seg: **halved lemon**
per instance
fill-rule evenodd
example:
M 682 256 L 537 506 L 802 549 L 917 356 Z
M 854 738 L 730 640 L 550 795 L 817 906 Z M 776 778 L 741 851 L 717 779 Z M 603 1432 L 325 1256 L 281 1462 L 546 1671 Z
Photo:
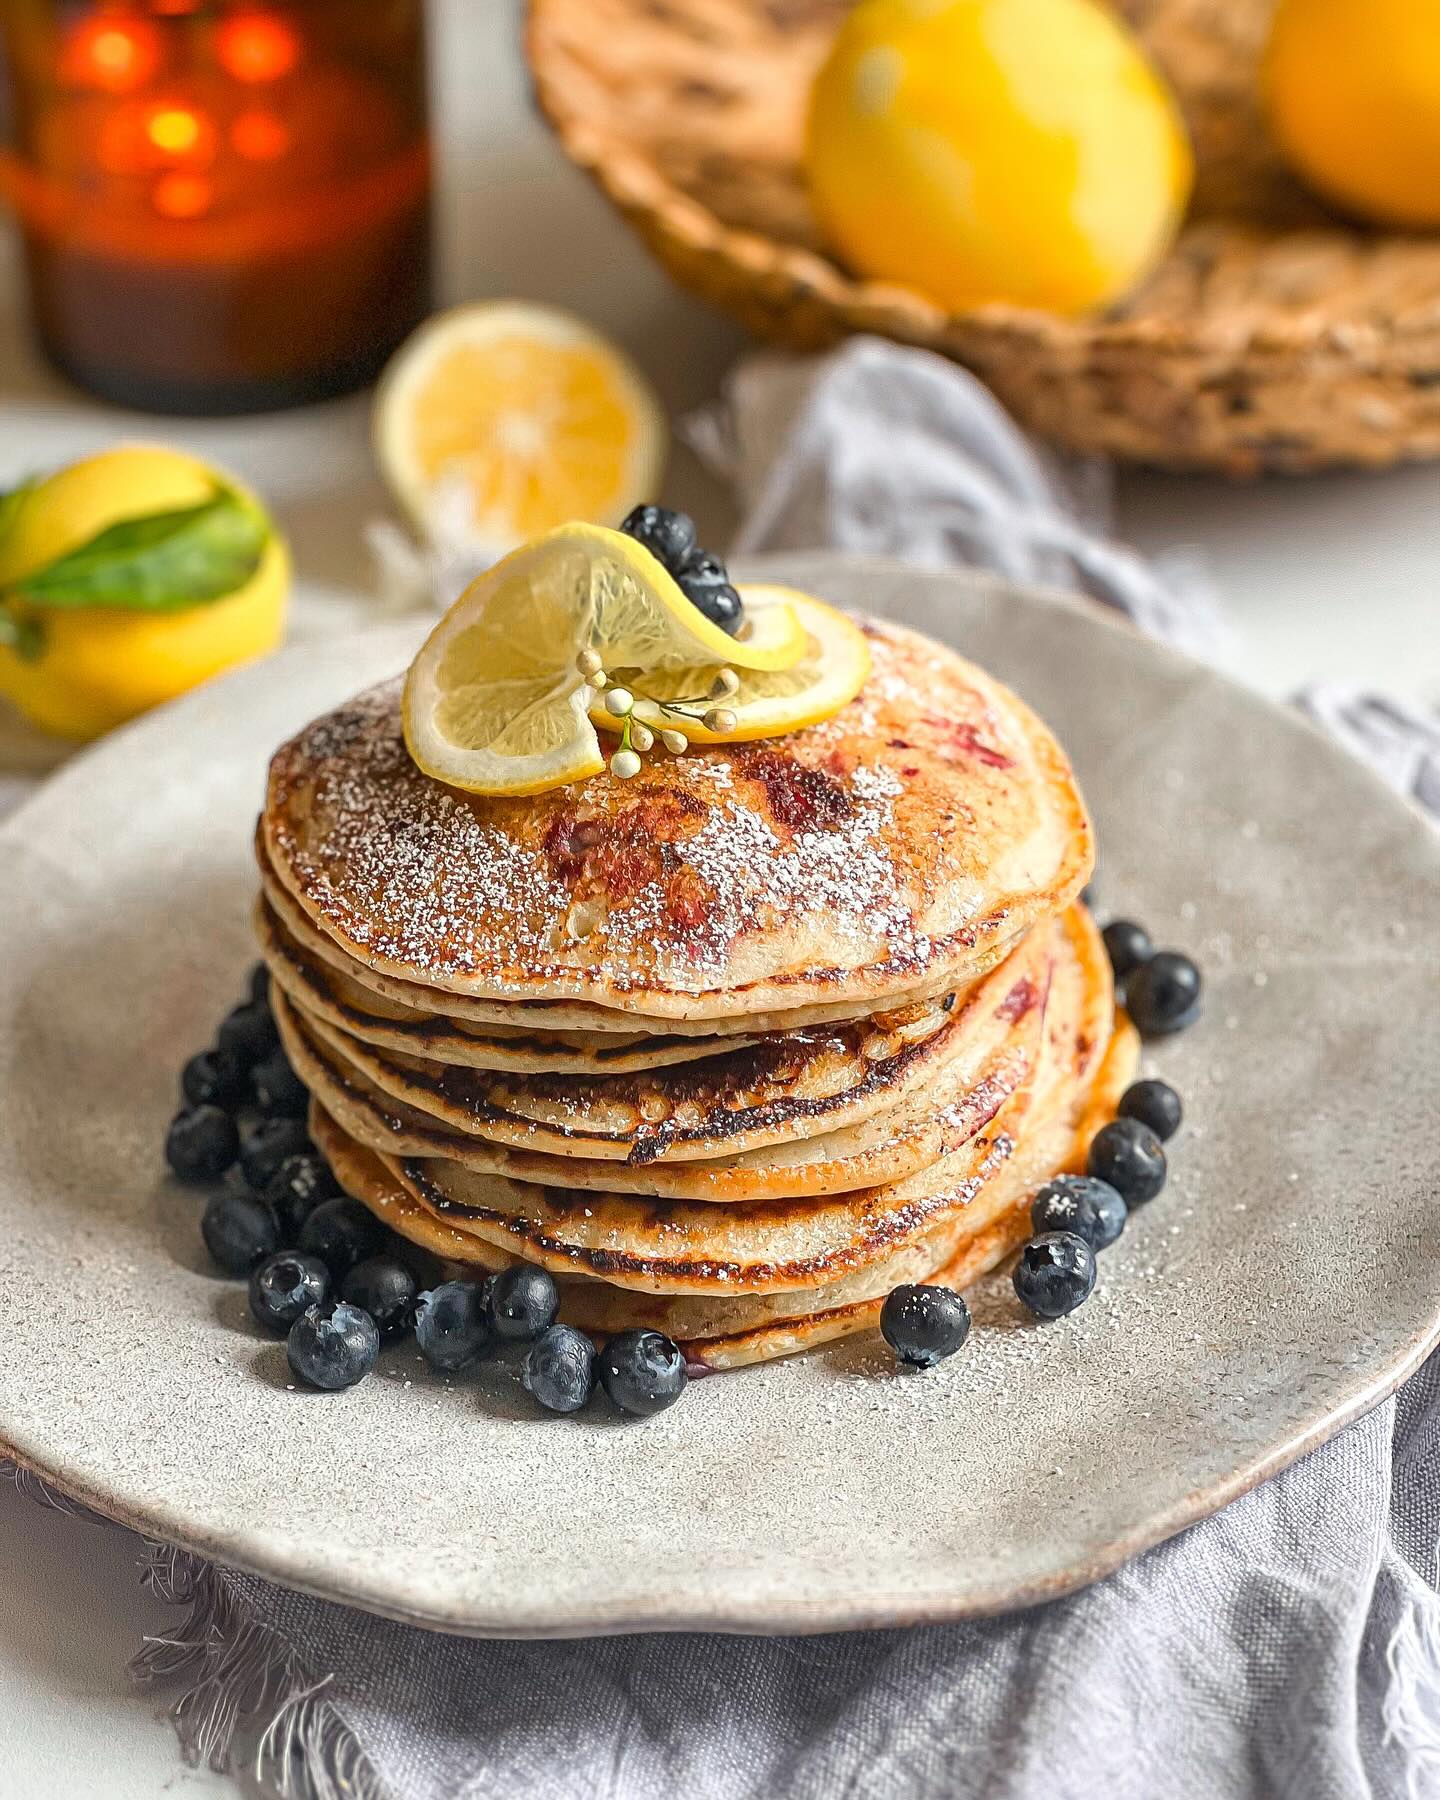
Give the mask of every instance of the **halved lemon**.
M 480 550 L 497 557 L 569 519 L 613 525 L 659 490 L 668 441 L 662 408 L 649 383 L 619 349 L 574 316 L 552 308 L 517 302 L 490 302 L 457 308 L 432 318 L 396 353 L 379 386 L 374 409 L 374 444 L 383 473 L 422 536 L 434 542 Z
M 768 585 L 741 585 L 747 616 L 759 624 L 772 607 L 785 606 L 799 619 L 806 638 L 801 656 L 785 670 L 737 669 L 740 686 L 734 694 L 717 700 L 708 695 L 715 665 L 637 675 L 637 716 L 654 729 L 675 728 L 696 744 L 748 741 L 783 735 L 833 716 L 859 692 L 871 669 L 870 650 L 863 632 L 846 615 L 799 591 Z M 734 728 L 719 733 L 704 726 L 704 714 L 719 706 L 734 714 Z M 589 711 L 592 723 L 617 732 L 624 724 L 596 700 Z M 667 710 L 665 701 L 683 703 L 683 712 Z
M 574 523 L 557 529 L 518 549 L 475 580 L 435 627 L 410 668 L 402 706 L 406 742 L 415 761 L 430 776 L 467 791 L 514 795 L 534 793 L 600 772 L 605 762 L 586 708 L 593 695 L 576 666 L 581 651 L 594 650 L 607 670 L 644 671 L 647 684 L 671 671 L 707 670 L 707 682 L 720 665 L 777 673 L 805 656 L 812 638 L 787 595 L 755 607 L 744 641 L 730 637 L 697 611 L 659 562 L 631 537 L 603 527 Z

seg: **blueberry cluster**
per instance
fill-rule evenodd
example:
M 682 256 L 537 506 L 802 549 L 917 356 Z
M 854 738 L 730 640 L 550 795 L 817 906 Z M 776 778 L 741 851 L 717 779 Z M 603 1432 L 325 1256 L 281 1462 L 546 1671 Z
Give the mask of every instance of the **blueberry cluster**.
M 1130 1210 L 1156 1197 L 1168 1177 L 1164 1144 L 1181 1125 L 1182 1107 L 1179 1095 L 1164 1081 L 1144 1078 L 1128 1088 L 1120 1101 L 1117 1118 L 1097 1132 L 1089 1147 L 1086 1175 L 1058 1175 L 1038 1189 L 1031 1204 L 1032 1238 L 1023 1249 L 1012 1275 L 1016 1295 L 1029 1310 L 1045 1320 L 1062 1317 L 1081 1305 L 1093 1291 L 1097 1276 L 1097 1253 L 1113 1244 L 1123 1232 Z M 968 1338 L 972 1318 L 963 1296 L 943 1286 L 902 1286 L 892 1291 L 881 1310 L 881 1333 L 903 1364 L 927 1369 L 960 1349 Z
M 225 1273 L 248 1280 L 249 1311 L 265 1331 L 285 1336 L 288 1360 L 297 1378 L 319 1390 L 349 1389 L 371 1372 L 381 1348 L 413 1330 L 419 1350 L 434 1369 L 450 1372 L 495 1354 L 508 1345 L 527 1345 L 521 1379 L 542 1407 L 564 1413 L 584 1407 L 598 1382 L 621 1411 L 641 1416 L 661 1411 L 679 1397 L 688 1377 L 683 1354 L 671 1340 L 650 1330 L 620 1333 L 597 1355 L 590 1337 L 556 1322 L 560 1298 L 554 1280 L 542 1269 L 519 1265 L 484 1281 L 455 1280 L 421 1292 L 410 1249 L 360 1203 L 344 1194 L 304 1123 L 309 1094 L 285 1056 L 268 1002 L 268 975 L 262 964 L 251 974 L 249 998 L 225 1018 L 214 1046 L 187 1062 L 180 1081 L 185 1104 L 170 1126 L 165 1153 L 173 1173 L 190 1184 L 226 1184 L 210 1195 L 201 1220 L 201 1234 L 211 1258 Z
M 420 1295 L 415 1312 L 416 1342 L 429 1363 L 439 1371 L 454 1371 L 493 1356 L 509 1345 L 527 1345 L 520 1370 L 523 1384 L 542 1408 L 565 1415 L 585 1408 L 598 1384 L 620 1411 L 640 1417 L 658 1413 L 677 1401 L 688 1379 L 684 1355 L 672 1340 L 655 1331 L 631 1330 L 612 1337 L 598 1354 L 589 1335 L 556 1322 L 559 1300 L 556 1284 L 546 1271 L 524 1264 L 482 1280 L 454 1279 Z
M 1163 1188 L 1168 1172 L 1164 1143 L 1178 1130 L 1182 1116 L 1181 1098 L 1171 1086 L 1156 1078 L 1132 1083 L 1120 1100 L 1116 1119 L 1097 1132 L 1088 1149 L 1086 1175 L 1059 1175 L 1036 1191 L 1031 1208 L 1032 1235 L 1014 1268 L 1013 1284 L 1020 1301 L 1040 1318 L 1052 1319 L 1067 1315 L 1091 1296 L 1097 1277 L 1097 1254 L 1121 1236 L 1130 1210 L 1153 1199 Z M 1193 960 L 1179 952 L 1155 950 L 1145 929 L 1129 920 L 1116 920 L 1102 933 L 1115 977 L 1131 1019 L 1146 1038 L 1170 1035 L 1194 1023 L 1201 1011 L 1201 976 Z M 881 1333 L 903 1363 L 927 1368 L 962 1348 L 970 1332 L 970 1312 L 962 1296 L 942 1286 L 900 1286 L 889 1295 L 881 1312 Z
M 682 591 L 705 617 L 733 637 L 743 623 L 743 604 L 722 559 L 698 546 L 694 521 L 685 513 L 653 505 L 635 506 L 619 528 L 652 553 L 676 581 Z
M 1017 1297 L 1038 1316 L 1055 1319 L 1072 1311 L 1089 1297 L 1097 1280 L 1096 1254 L 1120 1236 L 1130 1210 L 1153 1199 L 1162 1190 L 1169 1172 L 1164 1144 L 1178 1130 L 1183 1113 L 1179 1095 L 1164 1081 L 1144 1078 L 1127 1089 L 1118 1106 L 1116 1119 L 1100 1129 L 1089 1144 L 1085 1176 L 1060 1176 L 1039 1189 L 1032 1204 L 1031 1221 L 1035 1235 L 1025 1247 L 1012 1275 Z M 1156 951 L 1145 928 L 1129 920 L 1115 920 L 1102 933 L 1117 984 L 1131 1019 L 1145 1037 L 1168 1036 L 1194 1023 L 1201 1011 L 1201 976 L 1193 960 L 1178 952 Z
M 1132 1084 L 1121 1098 L 1116 1119 L 1099 1130 L 1089 1145 L 1086 1175 L 1060 1175 L 1038 1189 L 1031 1206 L 1032 1238 L 1023 1250 L 1011 1277 L 1018 1298 L 1037 1316 L 1051 1320 L 1068 1314 L 1090 1297 L 1097 1279 L 1097 1254 L 1115 1242 L 1124 1229 L 1130 1211 L 1157 1196 L 1169 1173 L 1163 1143 L 1178 1129 L 1183 1112 L 1178 1093 L 1162 1080 L 1146 1079 Z
M 1146 1039 L 1172 1035 L 1195 1023 L 1201 1012 L 1201 974 L 1193 959 L 1177 951 L 1155 950 L 1146 929 L 1133 921 L 1118 918 L 1105 927 L 1102 934 L 1117 984 L 1122 993 L 1126 1010 L 1136 1027 Z

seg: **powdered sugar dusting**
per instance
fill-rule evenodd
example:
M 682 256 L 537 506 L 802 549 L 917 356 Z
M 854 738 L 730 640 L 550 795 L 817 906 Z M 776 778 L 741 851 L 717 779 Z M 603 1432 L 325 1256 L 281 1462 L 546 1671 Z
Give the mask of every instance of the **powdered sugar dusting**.
M 834 719 L 784 739 L 653 758 L 632 783 L 605 775 L 526 800 L 468 796 L 425 777 L 409 759 L 399 721 L 400 683 L 380 687 L 315 722 L 276 757 L 266 826 L 276 863 L 308 908 L 365 958 L 430 977 L 466 979 L 502 998 L 525 998 L 540 981 L 580 994 L 593 982 L 618 995 L 650 990 L 699 995 L 776 980 L 821 989 L 858 970 L 898 986 L 929 974 L 939 951 L 966 954 L 982 915 L 987 830 L 1001 839 L 1016 808 L 1034 811 L 1034 776 L 972 758 L 960 768 L 951 724 L 924 745 L 928 704 L 993 722 L 986 697 L 964 680 L 914 666 L 914 653 L 876 638 L 876 674 L 860 699 Z

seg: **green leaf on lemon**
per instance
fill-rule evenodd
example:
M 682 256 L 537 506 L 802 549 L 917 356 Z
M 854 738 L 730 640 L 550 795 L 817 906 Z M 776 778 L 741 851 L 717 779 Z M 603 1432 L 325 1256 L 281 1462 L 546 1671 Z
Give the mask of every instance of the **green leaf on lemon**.
M 0 543 L 13 527 L 25 502 L 33 492 L 37 484 L 34 480 L 25 480 L 12 489 L 0 492 Z
M 244 587 L 258 571 L 268 542 L 268 525 L 255 508 L 222 486 L 209 499 L 191 506 L 118 521 L 55 560 L 0 589 L 0 598 L 42 608 L 108 608 L 165 613 L 213 602 Z M 7 496 L 0 503 L 0 534 L 4 527 Z

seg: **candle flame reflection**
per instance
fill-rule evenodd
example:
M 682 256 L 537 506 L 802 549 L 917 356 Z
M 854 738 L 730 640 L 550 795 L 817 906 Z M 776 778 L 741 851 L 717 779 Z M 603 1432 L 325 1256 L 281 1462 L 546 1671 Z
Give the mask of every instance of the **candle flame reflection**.
M 183 156 L 196 150 L 200 146 L 204 130 L 201 119 L 192 111 L 179 107 L 161 107 L 151 113 L 147 125 L 147 134 L 155 147 L 170 156 Z
M 75 84 L 117 94 L 131 92 L 147 83 L 157 70 L 161 57 L 161 43 L 155 27 L 146 21 L 99 16 L 82 22 L 71 35 L 65 49 L 62 71 L 64 77 Z
M 292 72 L 300 60 L 300 45 L 294 30 L 283 20 L 268 12 L 234 14 L 219 27 L 216 40 L 218 56 L 222 64 L 235 79 L 250 83 L 263 83 L 277 80 Z
M 214 193 L 211 183 L 202 176 L 176 172 L 165 175 L 156 182 L 152 192 L 152 202 L 156 211 L 171 219 L 192 219 L 204 215 L 213 204 Z

